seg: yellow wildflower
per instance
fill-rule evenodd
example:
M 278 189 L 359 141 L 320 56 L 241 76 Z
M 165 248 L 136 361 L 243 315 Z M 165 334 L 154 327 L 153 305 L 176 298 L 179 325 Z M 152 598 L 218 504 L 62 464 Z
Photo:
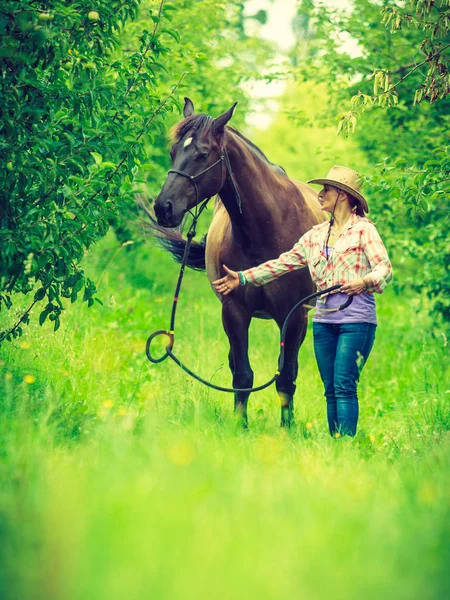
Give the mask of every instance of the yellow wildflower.
M 103 402 L 103 407 L 108 408 L 112 408 L 113 406 L 113 402 L 111 400 L 107 400 Z
M 369 438 L 371 442 L 375 442 L 376 439 L 375 435 L 371 434 L 369 437 Z
M 437 497 L 437 491 L 435 487 L 432 483 L 424 482 L 418 492 L 418 497 L 419 501 L 423 504 L 432 504 L 436 501 Z
M 306 425 L 306 429 L 309 430 L 313 428 L 313 423 L 309 422 L 307 422 Z
M 195 456 L 195 451 L 193 447 L 187 442 L 183 441 L 179 441 L 172 444 L 168 449 L 168 457 L 172 463 L 178 466 L 186 466 L 192 463 Z
M 5 379 L 7 380 L 11 380 L 12 378 L 12 374 L 9 372 L 8 371 L 5 375 Z
M 27 384 L 33 384 L 36 380 L 36 378 L 32 375 L 26 375 L 24 378 L 24 382 Z
M 342 435 L 338 432 L 335 432 L 334 437 L 336 438 L 340 438 L 341 436 Z
M 31 343 L 28 341 L 23 341 L 19 344 L 21 349 L 27 349 L 31 347 Z
M 120 408 L 119 410 L 118 408 L 117 415 L 120 416 L 124 416 L 128 413 L 127 412 L 125 408 Z

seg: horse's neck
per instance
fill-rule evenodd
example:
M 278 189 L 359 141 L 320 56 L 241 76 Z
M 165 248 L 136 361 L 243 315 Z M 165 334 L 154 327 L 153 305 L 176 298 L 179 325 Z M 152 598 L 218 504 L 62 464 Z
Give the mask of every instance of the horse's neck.
M 225 142 L 225 147 L 230 161 L 232 176 L 228 171 L 225 183 L 221 191 L 220 196 L 232 222 L 233 232 L 245 243 L 253 245 L 266 245 L 268 240 L 275 235 L 282 226 L 296 200 L 301 201 L 301 196 L 295 186 L 290 186 L 282 173 L 277 173 L 272 165 L 243 139 L 227 130 Z M 238 193 L 240 198 L 241 209 L 240 211 Z M 285 192 L 287 187 L 291 193 Z

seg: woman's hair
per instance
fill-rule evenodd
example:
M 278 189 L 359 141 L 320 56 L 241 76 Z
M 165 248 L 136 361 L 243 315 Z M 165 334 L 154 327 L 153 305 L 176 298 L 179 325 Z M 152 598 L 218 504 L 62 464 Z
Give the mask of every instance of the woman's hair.
M 333 185 L 329 184 L 329 187 L 331 187 L 338 191 L 346 193 L 348 197 L 349 203 L 353 211 L 359 216 L 364 217 L 364 211 L 362 206 L 358 199 L 348 192 L 347 191 Z
M 348 193 L 348 197 L 350 205 L 356 214 L 361 217 L 364 217 L 364 211 L 362 206 L 358 199 L 356 198 L 352 195 Z

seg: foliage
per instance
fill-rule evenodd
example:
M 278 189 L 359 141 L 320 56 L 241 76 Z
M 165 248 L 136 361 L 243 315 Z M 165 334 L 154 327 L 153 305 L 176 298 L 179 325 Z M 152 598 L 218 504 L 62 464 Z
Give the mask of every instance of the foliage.
M 277 98 L 279 108 L 271 125 L 265 130 L 252 132 L 252 139 L 265 151 L 271 160 L 285 168 L 290 177 L 306 182 L 308 180 L 325 174 L 333 164 L 352 163 L 353 167 L 360 172 L 366 172 L 367 162 L 365 153 L 358 148 L 357 141 L 351 137 L 336 137 L 334 123 L 324 123 L 321 118 L 322 108 L 328 104 L 327 87 L 323 84 L 318 84 L 310 81 L 290 83 L 281 96 Z
M 2 272 L 0 300 L 3 308 L 11 306 L 13 292 L 27 293 L 39 282 L 33 304 L 46 298 L 47 302 L 40 316 L 41 324 L 48 316 L 59 328 L 63 297 L 75 301 L 80 293 L 91 306 L 96 288 L 79 267 L 86 250 L 106 232 L 115 215 L 126 210 L 132 202 L 135 173 L 144 159 L 141 138 L 171 107 L 171 98 L 162 96 L 157 87 L 161 56 L 167 52 L 160 30 L 165 18 L 162 12 L 154 16 L 154 30 L 142 32 L 139 50 L 119 60 L 113 60 L 119 29 L 136 14 L 138 2 L 98 1 L 94 12 L 90 2 L 83 0 L 69 5 L 65 2 L 28 2 L 6 2 L 2 8 L 2 35 L 4 42 L 1 69 L 1 108 L 2 112 L 1 183 L 3 191 L 1 211 L 1 258 Z M 20 325 L 2 334 L 8 338 L 22 333 Z M 144 105 L 139 100 L 150 95 L 153 101 Z M 28 309 L 19 320 L 28 323 Z
M 242 1 L 230 9 L 227 2 L 210 2 L 147 0 L 140 5 L 139 0 L 100 0 L 93 6 L 90 0 L 72 2 L 23 0 L 19 5 L 13 1 L 4 2 L 0 11 L 1 57 L 1 111 L 0 182 L 3 192 L 0 204 L 0 309 L 11 308 L 16 293 L 27 293 L 37 287 L 33 301 L 10 329 L 0 334 L 0 341 L 20 335 L 24 324 L 28 323 L 32 306 L 44 302 L 40 323 L 49 318 L 58 330 L 64 297 L 74 302 L 79 296 L 91 306 L 96 292 L 95 284 L 84 275 L 80 263 L 91 246 L 104 236 L 112 224 L 124 244 L 130 237 L 128 222 L 136 213 L 134 192 L 146 185 L 155 194 L 168 160 L 166 130 L 178 117 L 171 114 L 179 108 L 179 95 L 185 87 L 183 80 L 203 98 L 202 110 L 220 108 L 238 98 L 246 109 L 245 94 L 237 87 L 246 70 L 248 78 L 256 74 L 257 66 L 267 54 L 264 45 L 244 35 Z
M 376 173 L 366 179 L 375 195 L 385 200 L 379 208 L 380 218 L 385 217 L 390 224 L 390 240 L 399 262 L 404 262 L 406 256 L 412 257 L 421 269 L 412 268 L 404 269 L 402 278 L 395 286 L 401 290 L 408 286 L 420 293 L 423 288 L 429 297 L 434 299 L 434 310 L 446 320 L 450 322 L 450 272 L 448 268 L 450 261 L 450 251 L 447 225 L 449 218 L 448 196 L 450 192 L 450 147 L 444 147 L 436 150 L 434 159 L 426 161 L 421 168 L 409 165 L 405 159 L 385 160 L 379 165 Z M 403 220 L 392 218 L 393 202 L 396 209 L 402 208 L 407 218 Z
M 342 130 L 348 134 L 355 131 L 357 120 L 366 109 L 375 105 L 383 107 L 396 106 L 400 97 L 412 100 L 416 105 L 425 99 L 432 103 L 446 98 L 450 92 L 449 50 L 450 46 L 450 0 L 409 0 L 399 3 L 389 0 L 380 3 L 375 1 L 354 0 L 350 10 L 341 10 L 320 4 L 316 6 L 309 0 L 303 0 L 299 5 L 299 12 L 302 16 L 296 27 L 298 42 L 292 56 L 297 72 L 310 73 L 313 66 L 316 77 L 327 78 L 330 72 L 336 75 L 337 80 L 349 82 L 341 90 L 349 87 L 355 91 L 349 110 L 340 114 L 338 133 Z M 308 43 L 305 49 L 305 39 Z

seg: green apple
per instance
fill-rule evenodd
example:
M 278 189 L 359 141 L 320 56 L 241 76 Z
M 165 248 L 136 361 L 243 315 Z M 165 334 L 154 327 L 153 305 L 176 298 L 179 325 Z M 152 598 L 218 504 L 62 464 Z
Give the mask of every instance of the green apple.
M 43 13 L 38 13 L 38 19 L 41 21 L 50 21 L 54 19 L 54 15 L 50 13 L 46 12 L 41 12 Z
M 98 21 L 100 18 L 99 13 L 96 11 L 90 11 L 88 14 L 88 19 L 91 21 Z

